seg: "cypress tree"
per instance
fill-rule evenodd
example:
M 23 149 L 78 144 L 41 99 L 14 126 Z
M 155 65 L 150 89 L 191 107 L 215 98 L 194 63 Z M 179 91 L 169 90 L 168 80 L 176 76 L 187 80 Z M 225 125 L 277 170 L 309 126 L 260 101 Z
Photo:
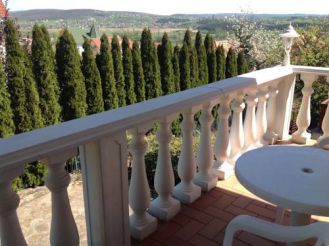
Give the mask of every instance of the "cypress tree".
M 190 75 L 191 87 L 195 87 L 199 85 L 199 80 L 198 61 L 197 52 L 195 47 L 194 47 L 192 43 L 191 32 L 189 29 L 187 29 L 184 36 L 184 41 L 182 42 L 186 42 L 187 45 L 189 50 L 190 68 Z
M 208 73 L 209 79 L 208 83 L 210 83 L 216 81 L 217 77 L 216 57 L 214 43 L 212 36 L 209 34 L 207 34 L 205 39 L 204 44 L 206 51 L 207 57 Z
M 47 31 L 43 31 L 41 27 L 37 25 L 34 25 L 32 33 L 32 37 L 31 54 L 33 71 L 39 95 L 40 103 L 41 114 L 45 125 L 51 125 L 60 122 L 60 113 L 61 109 L 58 100 L 58 84 L 55 71 L 55 66 L 52 48 L 49 43 L 47 43 L 49 39 L 49 35 Z
M 180 90 L 180 69 L 179 64 L 180 50 L 178 46 L 175 46 L 172 59 L 173 73 L 174 86 L 175 92 L 179 92 Z
M 191 88 L 190 73 L 190 62 L 189 51 L 188 46 L 186 42 L 184 42 L 182 47 L 180 51 L 180 57 L 179 61 L 180 67 L 180 90 L 182 91 Z
M 224 48 L 222 45 L 218 47 L 216 51 L 217 67 L 217 80 L 221 80 L 225 79 L 225 62 L 226 64 L 225 52 Z
M 158 48 L 158 54 L 160 67 L 161 75 L 161 82 L 163 94 L 166 95 L 175 92 L 175 90 L 172 60 L 172 45 L 170 41 L 166 32 L 165 32 L 162 38 L 162 40 L 161 44 Z
M 140 50 L 138 45 L 135 41 L 133 44 L 132 53 L 133 68 L 134 74 L 134 79 L 135 91 L 137 102 L 140 102 L 145 100 L 145 82 L 144 77 Z
M 248 71 L 248 63 L 243 50 L 241 50 L 238 54 L 237 62 L 238 72 L 239 76 L 241 74 L 247 73 Z
M 235 52 L 233 49 L 234 48 L 230 48 L 227 55 L 226 60 L 226 69 L 225 74 L 226 78 L 228 78 L 233 77 L 238 75 L 237 66 L 237 60 Z
M 114 35 L 112 39 L 111 48 L 114 70 L 114 76 L 116 83 L 116 87 L 119 105 L 119 107 L 125 106 L 126 104 L 126 96 L 124 80 L 122 62 L 121 48 L 119 44 L 118 39 L 116 35 Z
M 145 91 L 146 99 L 154 98 L 162 95 L 161 87 L 160 70 L 158 61 L 157 52 L 154 42 L 153 42 L 151 33 L 149 29 L 145 28 L 141 35 L 141 56 L 143 69 L 144 73 L 145 83 Z
M 24 52 L 22 48 L 19 43 L 18 36 L 18 32 L 13 21 L 9 19 L 6 22 L 5 31 L 6 43 L 6 69 L 8 90 L 10 94 L 11 104 L 11 108 L 13 112 L 13 119 L 15 127 L 15 134 L 27 131 L 32 130 L 32 123 L 30 118 L 29 113 L 26 109 L 26 95 L 24 78 L 25 74 L 25 61 Z
M 207 84 L 209 80 L 208 70 L 207 61 L 207 56 L 206 51 L 204 45 L 202 41 L 202 36 L 200 31 L 198 31 L 196 35 L 195 43 L 196 53 L 197 51 L 198 63 L 199 79 L 199 83 L 200 85 L 205 84 Z
M 102 93 L 104 105 L 104 109 L 106 110 L 118 108 L 118 98 L 115 84 L 114 71 L 113 65 L 112 54 L 110 50 L 108 38 L 104 33 L 101 38 L 101 40 L 100 53 L 96 55 L 96 60 L 100 75 L 102 84 Z
M 126 35 L 123 37 L 122 46 L 122 56 L 123 70 L 125 83 L 126 99 L 127 104 L 133 104 L 137 101 L 135 92 L 134 81 L 133 67 L 132 60 L 132 54 L 131 50 L 129 46 L 129 41 Z
M 88 115 L 104 111 L 104 104 L 102 95 L 102 91 L 101 80 L 100 76 L 89 40 L 85 39 L 83 46 L 84 51 L 82 53 L 82 58 L 81 69 L 84 76 L 84 80 L 86 88 L 86 93 L 87 113 Z
M 56 50 L 57 76 L 61 93 L 60 96 L 60 103 L 62 107 L 62 117 L 64 121 L 66 121 L 84 116 L 86 115 L 87 104 L 86 103 L 86 90 L 83 76 L 82 72 L 80 68 L 80 56 L 78 52 L 76 44 L 74 39 L 67 29 L 64 29 L 62 34 L 57 41 Z
M 10 98 L 8 90 L 6 83 L 6 79 L 5 74 L 3 70 L 2 64 L 0 61 L 0 138 L 8 137 L 9 136 L 13 134 L 14 134 L 15 128 L 13 120 L 13 114 L 10 105 Z

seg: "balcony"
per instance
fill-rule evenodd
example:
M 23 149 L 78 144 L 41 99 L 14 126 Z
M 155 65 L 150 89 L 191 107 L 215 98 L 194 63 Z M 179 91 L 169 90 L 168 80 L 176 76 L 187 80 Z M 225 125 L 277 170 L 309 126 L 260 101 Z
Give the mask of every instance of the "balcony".
M 329 76 L 329 68 L 294 66 L 287 65 L 269 68 L 249 73 L 196 88 L 121 108 L 21 134 L 0 141 L 0 200 L 0 211 L 1 245 L 25 245 L 29 239 L 25 228 L 23 234 L 20 222 L 19 196 L 11 190 L 11 181 L 23 173 L 25 163 L 42 160 L 49 169 L 46 185 L 50 191 L 51 201 L 51 216 L 44 216 L 50 220 L 44 226 L 40 222 L 39 229 L 49 235 L 51 245 L 79 245 L 79 239 L 81 244 L 96 245 L 202 245 L 213 245 L 220 243 L 223 239 L 226 223 L 238 214 L 250 214 L 273 221 L 275 213 L 275 207 L 253 196 L 239 185 L 234 176 L 234 163 L 241 154 L 251 149 L 272 144 L 311 144 L 311 135 L 306 131 L 310 123 L 310 103 L 312 92 L 312 83 L 320 76 Z M 151 201 L 149 188 L 146 175 L 144 158 L 147 148 L 145 135 L 152 127 L 153 123 L 158 123 L 157 138 L 159 149 L 154 180 L 157 198 Z M 84 199 L 86 234 L 83 230 L 84 226 L 76 225 L 75 220 L 83 221 L 81 206 L 68 193 L 70 177 L 64 169 L 65 161 L 78 154 L 80 158 L 82 167 L 82 185 L 77 193 Z M 170 123 L 180 115 L 184 118 L 181 124 L 182 136 L 182 144 L 178 167 L 180 182 L 175 186 L 169 148 L 171 139 Z M 295 79 L 298 74 L 304 82 L 303 96 L 297 119 L 298 131 L 292 135 L 288 135 L 294 95 Z M 242 232 L 236 239 L 236 245 L 274 245 L 274 243 Z M 201 111 L 200 142 L 197 153 L 193 149 L 193 135 L 195 128 L 194 114 Z M 327 109 L 322 125 L 323 136 L 329 136 L 329 109 Z M 218 105 L 217 132 L 212 132 L 211 125 L 213 120 L 211 109 Z M 127 173 L 128 151 L 132 158 L 132 172 L 129 186 Z M 39 216 L 35 207 L 25 206 L 31 210 L 31 219 Z M 128 145 L 128 133 L 132 138 Z M 77 208 L 80 214 L 78 219 Z M 40 241 L 45 240 L 44 235 Z

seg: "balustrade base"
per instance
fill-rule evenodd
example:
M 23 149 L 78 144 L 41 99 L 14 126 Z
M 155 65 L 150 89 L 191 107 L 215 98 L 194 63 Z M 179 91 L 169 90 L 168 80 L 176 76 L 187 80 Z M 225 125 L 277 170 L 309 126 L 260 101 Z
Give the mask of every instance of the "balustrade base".
M 197 186 L 201 187 L 202 191 L 206 191 L 207 192 L 216 187 L 218 179 L 216 175 L 212 173 L 207 175 L 201 174 L 203 173 L 198 172 L 193 180 L 194 184 L 199 185 Z
M 225 162 L 220 164 L 219 162 L 215 161 L 213 166 L 213 170 L 215 174 L 219 178 L 217 179 L 224 180 L 228 178 L 233 175 L 234 171 L 233 165 L 226 161 Z
M 311 139 L 311 134 L 307 132 L 301 133 L 301 135 L 298 131 L 292 134 L 292 141 L 297 144 L 306 144 L 307 140 Z
M 184 184 L 182 182 L 177 185 L 176 186 L 173 192 L 173 196 L 181 202 L 185 204 L 189 204 L 192 203 L 201 196 L 201 188 L 198 186 L 192 183 L 188 185 Z
M 144 220 L 142 224 L 138 223 L 136 223 L 136 219 L 132 214 L 129 219 L 130 221 L 130 231 L 131 237 L 132 237 L 137 240 L 143 240 L 155 231 L 156 231 L 157 227 L 157 219 L 149 214 L 147 212 L 144 218 Z
M 263 145 L 272 145 L 276 143 L 274 142 L 276 142 L 278 138 L 278 134 L 277 134 L 274 132 L 266 132 L 263 138 L 263 142 L 266 143 Z
M 176 215 L 179 213 L 181 207 L 179 201 L 171 197 L 170 198 L 168 202 L 165 203 L 166 207 L 163 206 L 163 201 L 161 201 L 159 197 L 152 201 L 149 211 L 150 214 L 156 217 L 161 220 L 167 221 L 171 219 Z

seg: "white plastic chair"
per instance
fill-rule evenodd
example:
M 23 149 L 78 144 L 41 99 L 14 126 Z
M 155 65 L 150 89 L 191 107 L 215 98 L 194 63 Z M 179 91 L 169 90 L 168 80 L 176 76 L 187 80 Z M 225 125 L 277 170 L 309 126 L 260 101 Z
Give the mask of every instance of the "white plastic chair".
M 287 226 L 274 223 L 266 221 L 253 217 L 245 215 L 241 215 L 234 218 L 228 225 L 225 232 L 225 236 L 223 246 L 231 246 L 233 242 L 234 234 L 238 231 L 242 230 L 262 237 L 273 241 L 290 243 L 307 240 L 307 239 L 316 238 L 318 239 L 315 246 L 329 246 L 329 223 L 325 222 L 318 222 L 303 226 Z

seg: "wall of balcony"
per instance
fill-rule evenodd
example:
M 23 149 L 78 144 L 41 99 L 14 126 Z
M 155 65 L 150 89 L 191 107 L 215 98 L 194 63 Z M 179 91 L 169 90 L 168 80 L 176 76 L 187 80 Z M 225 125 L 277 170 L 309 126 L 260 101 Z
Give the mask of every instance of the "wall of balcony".
M 64 168 L 66 160 L 79 154 L 82 166 L 84 202 L 85 206 L 88 241 L 89 245 L 130 245 L 130 236 L 141 240 L 157 229 L 157 220 L 169 220 L 179 212 L 181 203 L 192 203 L 201 196 L 201 191 L 208 191 L 215 187 L 218 179 L 224 179 L 233 174 L 235 161 L 245 151 L 274 143 L 278 140 L 292 139 L 296 143 L 303 144 L 311 137 L 307 130 L 310 123 L 310 102 L 312 94 L 312 83 L 320 76 L 329 76 L 329 69 L 297 66 L 279 66 L 253 72 L 174 94 L 52 126 L 0 140 L 0 201 L 0 227 L 1 245 L 26 245 L 20 226 L 16 211 L 19 204 L 19 198 L 11 189 L 11 181 L 23 173 L 23 164 L 42 159 L 49 170 L 46 185 L 52 194 L 52 213 L 50 239 L 52 245 L 79 245 L 79 238 L 77 228 L 73 218 L 67 191 L 71 179 Z M 150 193 L 146 177 L 144 156 L 147 149 L 145 135 L 151 128 L 154 123 L 158 123 L 157 138 L 159 149 L 155 177 L 155 187 L 158 197 L 150 203 Z M 175 186 L 169 146 L 171 139 L 170 125 L 180 114 L 184 117 L 181 124 L 182 136 L 182 144 L 178 167 L 180 182 Z M 290 137 L 289 130 L 296 74 L 300 74 L 304 82 L 303 96 L 297 119 L 298 131 Z M 195 128 L 194 114 L 201 111 L 200 124 L 201 137 L 197 153 L 193 152 L 193 135 Z M 218 118 L 215 144 L 211 143 L 213 117 L 210 111 L 218 105 Z M 329 136 L 329 109 L 327 109 L 322 125 L 323 136 Z M 128 152 L 132 157 L 132 171 L 130 183 L 128 186 L 127 163 Z M 132 140 L 128 146 L 127 135 L 128 131 L 132 136 Z

